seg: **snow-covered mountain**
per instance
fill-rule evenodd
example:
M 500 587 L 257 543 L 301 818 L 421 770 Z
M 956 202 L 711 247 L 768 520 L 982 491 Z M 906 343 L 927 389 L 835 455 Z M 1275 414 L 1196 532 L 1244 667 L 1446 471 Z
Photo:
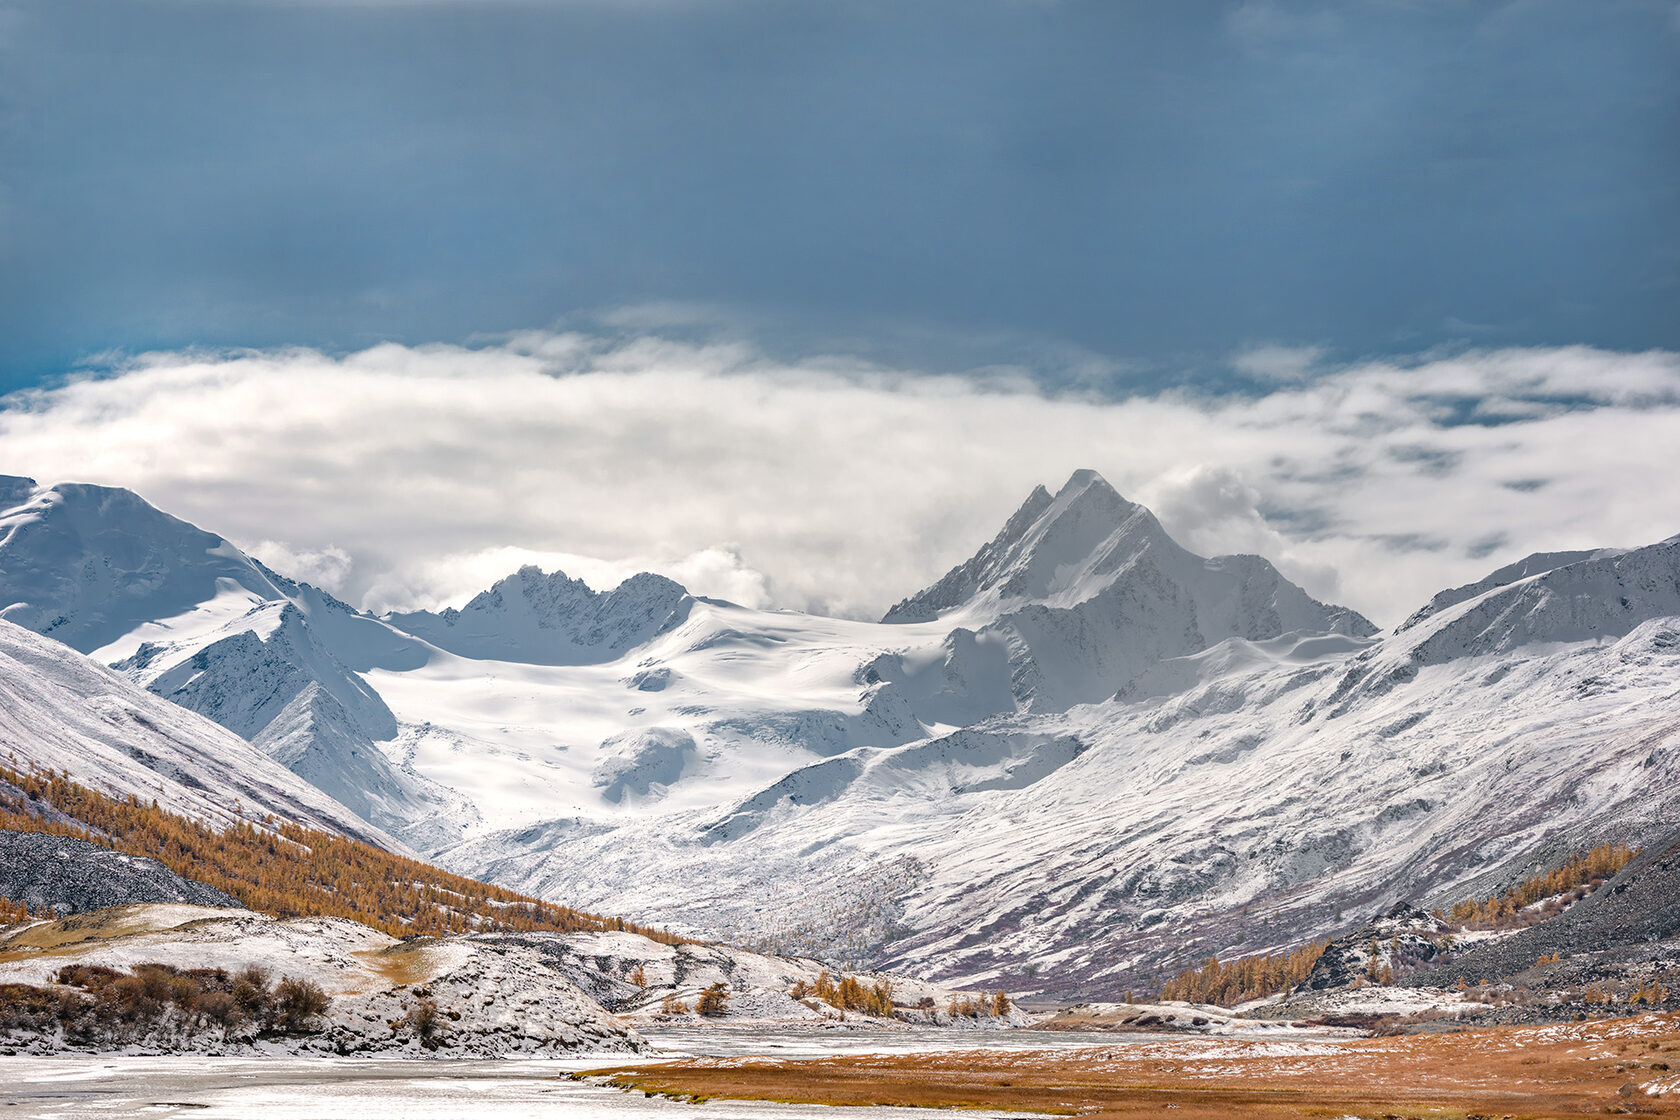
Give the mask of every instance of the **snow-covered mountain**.
M 414 667 L 428 653 L 419 643 L 318 590 L 280 577 L 224 539 L 160 512 L 127 490 L 77 484 L 41 487 L 28 479 L 0 476 L 0 500 L 12 504 L 0 514 L 0 617 L 58 639 L 160 695 L 233 731 L 367 821 L 419 845 L 453 836 L 442 808 L 454 799 L 422 778 L 393 766 L 373 743 L 393 738 L 399 729 L 392 713 L 355 671 L 382 665 Z
M 0 596 L 0 617 L 89 653 L 147 627 L 196 627 L 230 600 L 258 601 L 283 596 L 269 576 L 225 540 L 161 512 L 127 490 L 78 484 L 39 487 L 30 479 L 0 475 L 0 564 L 5 590 Z
M 67 772 L 75 780 L 113 797 L 153 800 L 168 811 L 218 826 L 241 820 L 260 821 L 268 814 L 401 850 L 397 843 L 221 726 L 150 693 L 60 643 L 0 619 L 0 764 L 10 769 Z
M 472 599 L 464 608 L 388 615 L 388 622 L 444 650 L 469 658 L 558 665 L 589 664 L 614 660 L 681 622 L 694 602 L 683 587 L 667 578 L 647 573 L 635 575 L 610 592 L 597 592 L 560 572 L 546 574 L 534 566 L 526 566 Z
M 1150 511 L 1123 498 L 1094 471 L 1077 471 L 1055 496 L 1039 486 L 994 540 L 930 587 L 898 604 L 883 618 L 887 623 L 941 620 L 966 624 L 999 637 L 1008 650 L 1014 696 L 1036 710 L 1053 711 L 1101 700 L 1158 661 L 1196 652 L 1232 636 L 1258 642 L 1294 632 L 1337 633 L 1364 638 L 1377 629 L 1355 611 L 1321 604 L 1281 576 L 1267 560 L 1251 555 L 1200 558 L 1173 542 Z
M 1637 838 L 1680 814 L 1680 538 L 1639 549 L 1538 555 L 1438 596 L 1395 631 L 1381 634 L 1354 611 L 1317 602 L 1257 556 L 1198 558 L 1092 472 L 1078 472 L 1054 495 L 1041 488 L 974 557 L 873 623 L 746 608 L 693 596 L 663 577 L 641 575 L 610 591 L 525 568 L 458 609 L 374 618 L 266 570 L 231 547 L 116 492 L 9 482 L 16 505 L 0 517 L 0 614 L 66 636 L 153 691 L 210 716 L 448 867 L 549 897 L 737 940 L 935 974 L 1102 995 L 1210 953 L 1286 946 L 1403 899 L 1450 898 L 1532 870 L 1576 843 Z

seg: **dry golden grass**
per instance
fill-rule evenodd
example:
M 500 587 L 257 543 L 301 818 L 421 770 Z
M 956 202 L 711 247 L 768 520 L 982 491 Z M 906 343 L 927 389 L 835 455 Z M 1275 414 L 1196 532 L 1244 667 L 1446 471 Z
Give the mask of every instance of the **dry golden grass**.
M 385 949 L 355 954 L 391 986 L 413 985 L 432 979 L 438 972 L 438 966 L 427 951 L 434 943 L 430 938 L 400 943 Z
M 110 908 L 9 929 L 0 930 L 0 961 L 34 958 L 43 955 L 79 953 L 84 950 L 88 942 L 113 940 L 136 933 L 147 932 L 152 928 L 145 920 L 149 907 L 137 904 Z
M 1596 1115 L 1680 1115 L 1680 1016 L 1650 1015 L 1546 1027 L 1512 1027 L 1451 1034 L 1343 1041 L 1183 1039 L 1147 1041 L 1073 1051 L 972 1051 L 931 1054 L 850 1056 L 814 1060 L 706 1059 L 595 1071 L 623 1089 L 678 1096 L 859 1105 L 870 1104 L 990 1109 L 1114 1118 L 1170 1115 L 1181 1120 L 1226 1120 L 1230 1118 L 1413 1118 L 1435 1120 L 1535 1120 Z

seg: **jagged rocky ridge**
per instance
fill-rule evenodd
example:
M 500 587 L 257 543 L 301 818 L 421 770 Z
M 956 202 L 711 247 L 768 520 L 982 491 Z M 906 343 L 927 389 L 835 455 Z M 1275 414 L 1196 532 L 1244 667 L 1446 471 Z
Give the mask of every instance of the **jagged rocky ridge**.
M 587 664 L 611 661 L 682 622 L 693 602 L 684 588 L 665 577 L 641 572 L 609 592 L 597 592 L 561 572 L 547 573 L 527 565 L 473 598 L 464 608 L 392 614 L 386 617 L 393 625 L 444 650 L 470 658 L 550 665 Z

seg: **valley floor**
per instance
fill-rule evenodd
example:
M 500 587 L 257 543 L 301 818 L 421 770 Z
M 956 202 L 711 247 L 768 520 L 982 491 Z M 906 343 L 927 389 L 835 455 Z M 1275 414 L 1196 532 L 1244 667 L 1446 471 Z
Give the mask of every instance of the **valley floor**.
M 54 1120 L 384 1120 L 397 1115 L 409 1120 L 626 1120 L 925 1120 L 925 1110 L 887 1106 L 837 1110 L 824 1104 L 718 1100 L 699 1104 L 572 1079 L 569 1075 L 602 1064 L 603 1054 L 556 1060 L 416 1060 L 268 1057 L 221 1058 L 94 1055 L 67 1057 L 0 1057 L 0 1116 Z M 1101 1040 L 1099 1035 L 1060 1037 L 1046 1032 L 794 1027 L 775 1029 L 709 1026 L 648 1031 L 651 1063 L 707 1056 L 720 1059 L 773 1055 L 800 1058 L 991 1047 L 1064 1049 Z M 982 1120 L 1020 1116 L 1014 1111 L 984 1110 L 964 1114 Z
M 0 1058 L 0 1114 L 46 1120 L 170 1120 L 368 1120 L 400 1115 L 411 1120 L 526 1120 L 534 1114 L 562 1120 L 915 1120 L 936 1107 L 979 1118 L 1068 1115 L 1117 1118 L 1169 1114 L 1188 1120 L 1256 1117 L 1344 1120 L 1468 1120 L 1473 1117 L 1539 1120 L 1590 1115 L 1680 1115 L 1680 1014 L 1394 1038 L 1337 1038 L 1322 1030 L 1266 1026 L 1244 1039 L 1030 1030 L 971 1031 L 817 1027 L 684 1027 L 650 1032 L 651 1053 L 634 1063 L 602 1069 L 602 1055 L 509 1061 L 112 1056 Z
M 83 1061 L 60 1059 L 0 1059 L 0 1074 L 8 1081 L 0 1096 L 5 1115 L 41 1120 L 385 1120 L 398 1116 L 408 1120 L 561 1120 L 829 1120 L 836 1111 L 828 1106 L 722 1101 L 703 1106 L 567 1080 L 568 1064 L 549 1061 L 468 1061 L 440 1063 L 314 1059 L 229 1060 L 132 1058 Z M 926 1115 L 917 1109 L 883 1107 L 844 1111 L 843 1120 L 915 1120 Z M 1003 1120 L 1004 1113 L 982 1111 L 974 1116 Z
M 1314 1039 L 1133 1041 L 1073 1050 L 975 1050 L 912 1054 L 851 1054 L 812 1059 L 714 1057 L 596 1071 L 601 1081 L 635 1092 L 685 1096 L 865 1106 L 894 1105 L 1105 1117 L 1157 1116 L 1169 1109 L 1181 1120 L 1319 1117 L 1351 1118 L 1494 1117 L 1530 1120 L 1612 1114 L 1680 1116 L 1680 1015 L 1648 1015 L 1542 1027 L 1493 1029 L 1455 1034 L 1351 1040 Z

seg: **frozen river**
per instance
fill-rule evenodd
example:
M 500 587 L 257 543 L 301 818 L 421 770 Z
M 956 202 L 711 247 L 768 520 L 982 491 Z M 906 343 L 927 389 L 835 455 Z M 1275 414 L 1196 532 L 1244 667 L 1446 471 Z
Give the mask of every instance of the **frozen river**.
M 1052 1048 L 1115 1043 L 1118 1037 L 1031 1031 L 736 1030 L 709 1029 L 649 1034 L 658 1051 L 648 1056 L 602 1055 L 557 1061 L 424 1061 L 272 1058 L 0 1057 L 0 1120 L 177 1120 L 594 1120 L 835 1120 L 927 1119 L 925 1109 L 855 1108 L 717 1101 L 693 1105 L 566 1080 L 562 1075 L 575 1070 L 687 1055 L 819 1056 L 824 1054 L 993 1048 L 1006 1049 Z M 967 1117 L 1019 1115 L 964 1112 Z

